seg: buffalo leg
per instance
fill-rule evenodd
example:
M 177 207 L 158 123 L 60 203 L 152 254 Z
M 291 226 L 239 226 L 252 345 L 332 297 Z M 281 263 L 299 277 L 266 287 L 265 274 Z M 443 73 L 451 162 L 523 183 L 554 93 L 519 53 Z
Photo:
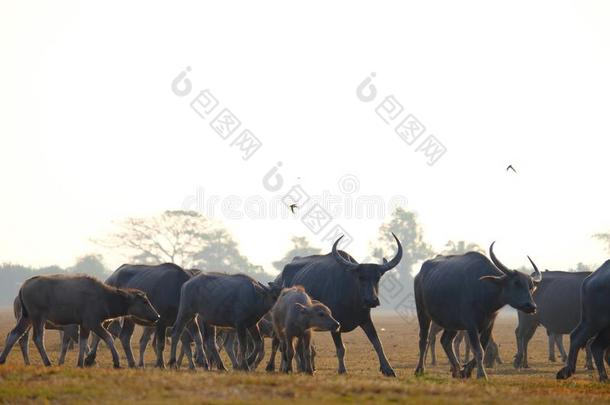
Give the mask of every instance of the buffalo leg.
M 138 367 L 145 368 L 145 352 L 152 335 L 154 332 L 154 327 L 144 327 L 142 334 L 139 341 L 139 360 Z
M 445 329 L 442 334 L 440 341 L 443 348 L 449 361 L 453 378 L 454 377 L 459 377 L 459 372 L 460 364 L 454 353 L 453 348 L 453 342 L 456 335 L 458 331 L 447 330 Z
M 560 370 L 558 372 L 556 376 L 557 379 L 567 379 L 575 372 L 578 355 L 579 350 L 586 345 L 591 338 L 598 332 L 590 323 L 583 319 L 579 325 L 570 333 L 570 346 L 566 365 Z
M 105 342 L 112 355 L 113 365 L 114 368 L 120 368 L 120 362 L 118 353 L 114 344 L 113 339 L 109 332 L 100 324 L 97 324 L 91 327 L 91 331 L 98 336 Z
M 19 343 L 23 358 L 25 365 L 29 365 L 30 364 L 29 355 L 29 331 L 26 331 L 19 339 Z
M 265 354 L 263 337 L 261 336 L 259 328 L 257 324 L 255 324 L 251 327 L 247 329 L 252 339 L 254 344 L 254 348 L 253 352 L 248 359 L 248 363 L 253 371 L 255 370 L 263 359 Z
M 77 367 L 83 367 L 84 365 L 85 353 L 89 336 L 89 329 L 83 326 L 80 327 L 79 336 L 79 351 L 77 363 Z
M 607 381 L 608 379 L 604 363 L 604 355 L 609 345 L 610 347 L 610 327 L 609 327 L 599 332 L 597 336 L 593 341 L 591 345 L 591 353 L 598 371 L 600 381 L 603 382 Z
M 294 356 L 295 352 L 294 343 L 294 337 L 290 335 L 287 335 L 284 340 L 284 345 L 283 343 L 284 351 L 285 363 L 283 368 L 283 372 L 288 373 L 292 373 L 292 363 Z
M 555 334 L 551 333 L 547 331 L 548 343 L 548 360 L 551 362 L 556 362 L 555 349 L 555 345 L 556 339 Z
M 463 334 L 459 331 L 453 341 L 453 346 L 454 352 L 459 363 L 460 360 L 461 362 L 461 347 L 460 347 L 463 340 Z
M 157 356 L 156 367 L 159 368 L 165 368 L 164 356 L 164 352 L 166 340 L 166 334 L 167 326 L 163 323 L 159 322 L 156 326 L 155 336 L 156 340 L 156 344 L 155 347 Z
M 61 346 L 60 355 L 58 361 L 58 365 L 63 365 L 65 361 L 66 354 L 70 344 L 71 340 L 71 338 L 69 334 L 64 332 L 60 332 L 61 340 Z
M 43 318 L 38 320 L 32 320 L 33 332 L 33 339 L 36 346 L 38 350 L 44 365 L 47 366 L 51 366 L 51 363 L 46 352 L 44 344 L 45 321 Z
M 311 351 L 311 331 L 306 331 L 303 336 L 301 340 L 301 345 L 303 357 L 302 361 L 303 363 L 303 371 L 308 374 L 313 375 L 314 369 L 313 370 Z
M 26 334 L 31 326 L 31 320 L 27 317 L 21 316 L 18 320 L 16 325 L 11 331 L 8 335 L 6 341 L 5 346 L 0 356 L 0 364 L 4 364 L 8 355 L 16 342 Z
M 423 375 L 425 370 L 425 360 L 426 350 L 427 346 L 431 320 L 430 319 L 423 309 L 423 304 L 421 301 L 421 297 L 416 291 L 416 297 L 415 295 L 417 315 L 419 326 L 419 360 L 415 370 L 415 375 Z
M 341 332 L 331 332 L 332 337 L 335 345 L 338 362 L 338 374 L 344 374 L 347 372 L 344 361 L 345 354 L 346 350 L 342 340 Z
M 236 328 L 238 343 L 239 343 L 238 358 L 239 369 L 246 371 L 249 371 L 249 367 L 247 359 L 247 329 L 241 325 Z
M 225 338 L 223 344 L 223 346 L 232 364 L 232 368 L 235 370 L 239 368 L 239 366 L 236 355 L 235 347 L 236 343 L 235 339 L 236 335 L 233 331 L 227 331 L 225 334 Z
M 468 338 L 470 343 L 471 349 L 473 353 L 477 368 L 477 378 L 481 378 L 488 379 L 483 364 L 484 350 L 480 340 L 479 333 L 477 329 L 472 328 L 467 330 Z M 465 368 L 465 376 L 468 377 L 470 373 L 470 370 L 468 366 L 472 363 L 470 361 Z
M 172 331 L 171 348 L 169 364 L 170 367 L 177 367 L 176 362 L 177 345 L 186 326 L 195 319 L 196 313 L 192 312 L 186 305 L 180 305 L 179 311 L 176 319 L 173 326 Z
M 203 347 L 203 342 L 199 324 L 195 319 L 187 324 L 187 328 L 188 334 L 183 334 L 182 339 L 183 345 L 186 343 L 190 350 L 190 341 L 194 342 L 195 346 L 195 364 L 207 370 L 210 368 L 209 362 Z
M 518 340 L 518 352 L 515 357 L 514 366 L 516 368 L 529 368 L 528 359 L 528 348 L 529 342 L 532 338 L 537 328 L 537 323 L 527 323 L 525 324 L 519 332 L 520 336 Z
M 384 352 L 382 344 L 379 338 L 374 325 L 370 317 L 360 326 L 364 331 L 367 337 L 372 344 L 377 354 L 380 366 L 380 370 L 385 376 L 396 377 L 396 375 L 387 358 Z
M 205 346 L 209 355 L 209 360 L 210 364 L 215 364 L 218 370 L 222 371 L 226 371 L 224 364 L 220 356 L 216 342 L 216 328 L 213 326 L 203 322 L 204 330 L 204 336 Z
M 131 338 L 134 332 L 135 324 L 131 319 L 125 318 L 123 324 L 119 337 L 128 362 L 128 367 L 133 368 L 136 366 L 131 346 Z
M 100 339 L 97 335 L 93 334 L 92 339 L 91 346 L 89 352 L 86 357 L 84 363 L 85 366 L 91 366 L 95 364 L 96 362 L 96 358 L 97 350 L 99 345 Z
M 275 369 L 275 357 L 280 343 L 278 338 L 274 335 L 272 339 L 272 344 L 270 357 L 268 363 L 266 367 L 266 371 L 269 372 L 273 372 Z
M 428 352 L 429 352 L 431 356 L 431 360 L 430 364 L 433 366 L 437 365 L 436 364 L 436 350 L 435 352 L 436 335 L 431 333 L 430 333 L 428 337 L 426 349 L 424 355 L 424 361 L 426 360 Z
M 591 346 L 593 342 L 592 338 L 586 345 L 585 348 L 586 358 L 585 365 L 585 369 L 590 371 L 594 369 L 593 365 L 592 356 Z
M 565 363 L 567 359 L 567 354 L 564 347 L 563 342 L 563 335 L 559 334 L 554 334 L 554 339 L 560 354 L 563 363 L 564 362 Z

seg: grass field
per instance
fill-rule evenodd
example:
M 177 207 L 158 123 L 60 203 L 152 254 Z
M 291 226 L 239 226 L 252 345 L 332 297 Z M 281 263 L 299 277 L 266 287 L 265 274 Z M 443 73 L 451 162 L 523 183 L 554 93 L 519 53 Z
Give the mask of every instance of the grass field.
M 427 368 L 427 375 L 416 379 L 413 374 L 417 356 L 417 325 L 392 316 L 376 316 L 376 324 L 387 354 L 399 378 L 386 378 L 380 374 L 375 353 L 362 332 L 357 330 L 344 336 L 347 352 L 348 376 L 336 375 L 336 360 L 331 335 L 319 333 L 315 338 L 318 351 L 316 376 L 269 374 L 264 371 L 264 364 L 254 373 L 230 372 L 226 373 L 182 370 L 130 369 L 113 370 L 108 350 L 104 347 L 99 352 L 98 365 L 90 369 L 78 369 L 74 367 L 77 353 L 70 350 L 64 367 L 42 368 L 36 348 L 31 344 L 29 353 L 34 365 L 24 367 L 17 345 L 5 365 L 0 367 L 0 402 L 7 403 L 68 403 L 129 403 L 136 402 L 159 403 L 173 401 L 184 403 L 355 403 L 425 403 L 546 404 L 589 402 L 610 402 L 610 385 L 598 384 L 596 375 L 583 369 L 584 353 L 580 356 L 577 374 L 570 380 L 561 382 L 555 381 L 555 373 L 562 365 L 547 362 L 546 335 L 540 328 L 530 345 L 530 370 L 518 371 L 512 367 L 512 358 L 515 352 L 514 330 L 517 320 L 508 316 L 499 320 L 495 329 L 495 337 L 499 345 L 504 364 L 488 370 L 489 381 L 465 380 L 454 380 L 450 376 L 446 359 L 439 343 L 436 348 L 440 365 Z M 52 361 L 56 362 L 58 354 L 58 333 L 50 330 L 47 334 L 46 346 Z M 14 324 L 11 311 L 1 311 L 0 316 L 0 335 L 5 336 Z M 152 350 L 148 349 L 147 360 L 152 363 Z

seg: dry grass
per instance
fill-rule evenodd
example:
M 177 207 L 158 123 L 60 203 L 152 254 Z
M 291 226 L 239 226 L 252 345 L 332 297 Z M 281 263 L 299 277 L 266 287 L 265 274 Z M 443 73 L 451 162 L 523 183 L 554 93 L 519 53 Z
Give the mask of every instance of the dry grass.
M 442 349 L 437 345 L 439 367 L 428 367 L 426 376 L 419 378 L 412 376 L 417 356 L 416 323 L 407 323 L 396 317 L 378 316 L 376 323 L 387 354 L 398 375 L 397 379 L 385 378 L 379 373 L 376 355 L 362 332 L 358 330 L 346 335 L 348 376 L 338 376 L 332 340 L 328 334 L 316 334 L 318 372 L 314 376 L 267 374 L 262 366 L 254 373 L 155 370 L 151 368 L 142 370 L 112 369 L 108 350 L 104 348 L 99 351 L 98 366 L 83 370 L 75 368 L 76 351 L 69 352 L 66 367 L 41 367 L 37 350 L 31 345 L 32 366 L 24 367 L 18 347 L 14 349 L 6 365 L 0 367 L 0 402 L 13 403 L 31 402 L 78 403 L 127 403 L 138 402 L 159 403 L 171 401 L 186 403 L 400 403 L 478 403 L 493 404 L 516 403 L 574 403 L 588 401 L 610 401 L 610 386 L 596 383 L 596 374 L 584 371 L 581 357 L 577 375 L 566 382 L 555 381 L 555 373 L 562 366 L 546 362 L 546 336 L 542 330 L 538 331 L 530 346 L 530 370 L 514 371 L 511 362 L 515 352 L 514 329 L 517 320 L 509 318 L 498 321 L 495 333 L 505 364 L 488 371 L 489 383 L 473 379 L 462 381 L 451 379 Z M 47 348 L 52 360 L 56 362 L 58 345 L 57 332 L 51 331 L 47 334 Z M 14 324 L 11 312 L 0 312 L 0 335 L 4 336 Z M 152 363 L 152 354 L 149 349 L 148 362 Z

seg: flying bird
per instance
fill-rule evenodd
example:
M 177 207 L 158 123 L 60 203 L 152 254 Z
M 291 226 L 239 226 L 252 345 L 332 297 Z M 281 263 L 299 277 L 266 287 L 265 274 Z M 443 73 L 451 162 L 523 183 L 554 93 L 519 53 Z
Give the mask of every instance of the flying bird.
M 291 204 L 289 207 L 291 211 L 294 215 L 295 212 L 295 209 L 299 207 L 295 204 Z
M 510 166 L 507 166 L 506 171 L 511 170 L 515 173 L 517 173 L 517 171 L 515 169 L 512 165 L 508 165 Z

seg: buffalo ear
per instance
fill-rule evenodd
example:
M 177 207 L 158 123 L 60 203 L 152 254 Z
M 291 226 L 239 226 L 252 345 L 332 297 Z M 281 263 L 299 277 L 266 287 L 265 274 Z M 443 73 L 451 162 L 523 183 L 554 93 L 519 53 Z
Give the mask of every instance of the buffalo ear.
M 488 281 L 498 285 L 503 284 L 506 279 L 506 276 L 484 276 L 478 279 L 481 281 Z
M 305 313 L 308 309 L 308 307 L 300 303 L 295 303 L 294 306 L 296 310 L 300 313 Z

